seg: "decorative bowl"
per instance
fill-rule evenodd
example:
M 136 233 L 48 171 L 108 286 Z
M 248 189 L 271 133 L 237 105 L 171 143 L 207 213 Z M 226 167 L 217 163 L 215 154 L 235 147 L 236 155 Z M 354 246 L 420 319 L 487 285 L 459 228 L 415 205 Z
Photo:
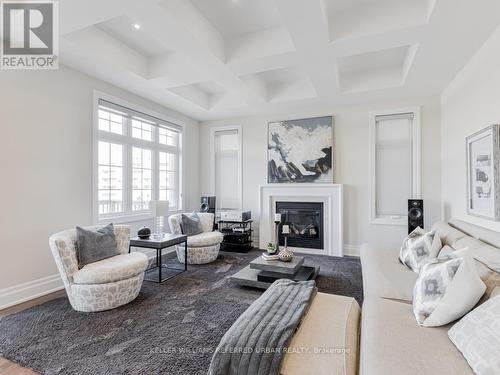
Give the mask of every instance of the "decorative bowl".
M 151 229 L 144 226 L 144 227 L 138 230 L 137 234 L 140 239 L 149 239 L 151 234 Z
M 285 262 L 289 262 L 292 261 L 294 255 L 292 251 L 287 248 L 284 248 L 284 249 L 280 251 L 278 255 L 280 260 L 281 261 Z

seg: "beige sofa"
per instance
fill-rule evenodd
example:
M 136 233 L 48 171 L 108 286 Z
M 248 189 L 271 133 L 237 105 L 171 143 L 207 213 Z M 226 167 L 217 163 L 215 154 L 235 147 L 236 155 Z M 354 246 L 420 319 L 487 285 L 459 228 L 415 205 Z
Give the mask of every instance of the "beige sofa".
M 418 275 L 400 264 L 398 260 L 399 249 L 380 249 L 364 244 L 361 248 L 361 257 L 364 291 L 364 301 L 362 309 L 360 356 L 360 375 L 385 375 L 389 374 L 416 375 L 436 374 L 449 375 L 474 374 L 462 355 L 448 338 L 447 332 L 453 323 L 443 327 L 433 328 L 424 328 L 418 326 L 414 317 L 411 303 L 413 287 Z M 458 220 L 452 220 L 448 223 L 440 221 L 433 226 L 443 243 L 452 247 L 456 250 L 468 247 L 475 250 L 474 255 L 480 260 L 496 268 L 500 263 L 500 233 L 492 231 Z

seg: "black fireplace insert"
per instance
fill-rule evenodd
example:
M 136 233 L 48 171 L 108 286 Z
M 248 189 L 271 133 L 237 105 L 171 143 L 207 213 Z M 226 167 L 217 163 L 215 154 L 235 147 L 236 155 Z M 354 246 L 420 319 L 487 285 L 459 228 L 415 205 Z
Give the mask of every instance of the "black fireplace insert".
M 317 249 L 324 249 L 324 235 L 323 231 L 324 221 L 323 202 L 276 202 L 276 213 L 281 214 L 281 223 L 279 229 L 279 245 L 284 247 L 284 237 L 282 233 L 282 226 L 286 223 L 290 228 L 290 233 L 287 240 L 288 246 L 293 247 Z

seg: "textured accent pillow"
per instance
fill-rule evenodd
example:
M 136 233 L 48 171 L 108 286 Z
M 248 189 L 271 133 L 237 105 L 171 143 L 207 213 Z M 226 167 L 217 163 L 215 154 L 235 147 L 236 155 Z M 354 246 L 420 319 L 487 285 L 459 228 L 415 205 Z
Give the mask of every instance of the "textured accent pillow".
M 493 290 L 498 287 L 500 287 L 500 272 L 491 268 L 487 265 L 474 257 L 476 268 L 480 277 L 486 285 L 486 290 L 483 296 L 479 302 L 480 304 L 491 298 Z
M 490 298 L 493 298 L 499 295 L 500 295 L 500 287 L 495 287 L 492 292 L 490 296 Z
M 198 213 L 194 212 L 190 214 L 181 214 L 181 227 L 182 233 L 189 236 L 192 235 L 196 235 L 202 233 L 203 231 L 200 217 L 196 214 Z
M 105 227 L 95 230 L 89 230 L 76 226 L 77 238 L 77 249 L 78 265 L 80 269 L 87 264 L 118 255 L 119 253 L 115 236 L 113 223 L 111 223 Z
M 500 296 L 496 296 L 479 306 L 464 317 L 448 331 L 448 336 L 453 343 L 462 354 L 476 374 L 487 375 L 500 374 Z
M 431 260 L 423 266 L 415 285 L 413 295 L 413 308 L 415 317 L 419 325 L 427 327 L 441 326 L 460 318 L 474 307 L 484 293 L 486 286 L 480 278 L 472 260 L 469 256 L 464 255 L 463 257 L 439 258 Z
M 419 273 L 422 266 L 431 259 L 436 258 L 442 247 L 441 241 L 435 231 L 425 232 L 422 228 L 418 227 L 408 235 L 403 242 L 400 252 L 399 258 L 402 264 L 403 264 L 414 272 Z

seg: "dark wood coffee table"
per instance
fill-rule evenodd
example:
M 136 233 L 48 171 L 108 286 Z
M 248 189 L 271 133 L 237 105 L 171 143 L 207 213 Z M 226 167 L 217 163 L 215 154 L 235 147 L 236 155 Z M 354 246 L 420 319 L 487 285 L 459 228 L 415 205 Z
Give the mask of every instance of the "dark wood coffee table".
M 290 279 L 296 281 L 302 281 L 315 279 L 320 270 L 320 266 L 307 266 L 303 264 L 305 258 L 301 256 L 294 256 L 291 262 L 283 262 L 279 260 L 266 261 L 260 256 L 249 263 L 251 264 L 232 276 L 231 280 L 239 285 L 267 289 L 276 279 Z
M 153 282 L 160 283 L 170 279 L 187 270 L 187 235 L 168 234 L 163 234 L 163 237 L 158 239 L 151 237 L 148 239 L 142 239 L 135 237 L 130 239 L 129 248 L 129 254 L 132 246 L 133 247 L 156 249 L 156 267 L 146 270 L 144 280 Z M 179 267 L 175 265 L 162 264 L 162 250 L 166 248 L 180 244 L 185 243 L 185 258 L 184 256 L 185 261 L 183 267 Z

